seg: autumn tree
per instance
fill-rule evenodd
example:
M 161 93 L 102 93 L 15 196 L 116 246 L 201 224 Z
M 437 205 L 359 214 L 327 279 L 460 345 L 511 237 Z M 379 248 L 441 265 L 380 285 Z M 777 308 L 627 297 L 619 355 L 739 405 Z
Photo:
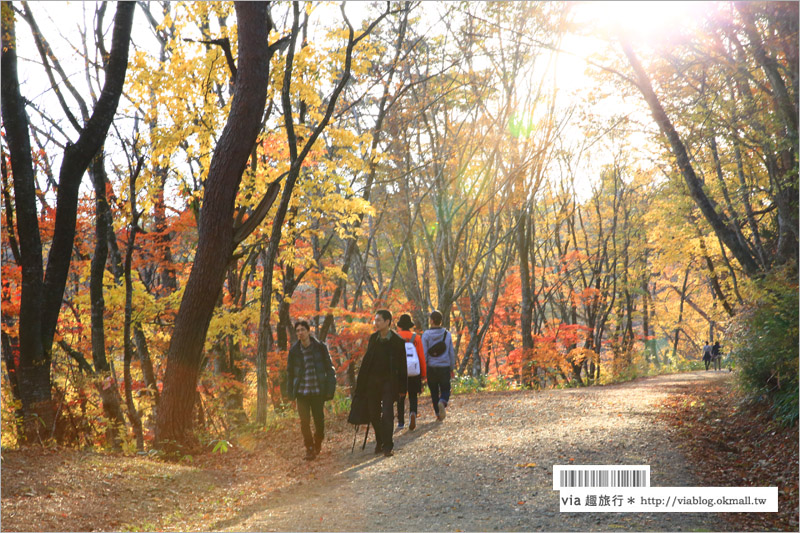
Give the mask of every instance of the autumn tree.
M 261 311 L 259 323 L 259 342 L 256 362 L 258 377 L 258 385 L 257 422 L 263 424 L 266 420 L 266 384 L 265 380 L 266 354 L 271 350 L 272 336 L 269 322 L 272 305 L 272 284 L 273 268 L 278 255 L 282 232 L 296 183 L 301 173 L 302 167 L 316 141 L 327 127 L 333 115 L 338 99 L 350 77 L 354 48 L 388 15 L 388 9 L 374 20 L 357 36 L 354 29 L 346 15 L 343 4 L 341 11 L 347 28 L 347 44 L 344 51 L 341 72 L 323 112 L 319 114 L 317 123 L 304 128 L 299 132 L 295 130 L 291 97 L 292 77 L 295 48 L 299 35 L 300 16 L 298 6 L 294 4 L 292 31 L 287 53 L 281 97 L 284 129 L 289 152 L 289 161 L 280 201 L 272 220 L 271 233 L 268 246 L 263 257 L 263 273 L 261 300 Z M 299 107 L 301 118 L 308 108 L 305 102 L 301 99 Z
M 162 396 L 157 415 L 156 443 L 166 449 L 193 442 L 192 413 L 206 333 L 227 266 L 234 248 L 234 204 L 240 181 L 259 130 L 266 99 L 269 76 L 269 59 L 275 48 L 269 48 L 268 35 L 273 26 L 268 16 L 268 6 L 263 3 L 236 3 L 238 25 L 239 53 L 237 73 L 229 118 L 215 149 L 208 172 L 198 228 L 197 252 L 176 319 L 168 355 Z
M 634 74 L 632 81 L 640 91 L 669 147 L 690 193 L 707 223 L 735 258 L 747 276 L 761 275 L 773 265 L 796 260 L 798 248 L 797 197 L 797 54 L 792 43 L 796 41 L 797 13 L 793 6 L 779 3 L 772 5 L 735 3 L 722 6 L 710 16 L 698 39 L 705 39 L 707 52 L 688 39 L 681 48 L 660 52 L 666 61 L 662 69 L 679 73 L 676 88 L 665 85 L 660 97 L 646 69 L 637 56 L 632 44 L 623 38 L 622 46 Z M 715 131 L 698 137 L 679 133 L 678 127 L 690 115 L 685 108 L 671 118 L 666 109 L 672 109 L 670 91 L 681 90 L 685 87 L 697 93 L 696 108 L 698 115 L 708 117 Z M 754 182 L 764 184 L 769 204 L 769 216 L 758 222 L 753 208 Z M 752 140 L 756 159 L 749 159 L 743 142 Z M 756 110 L 760 103 L 771 108 L 777 120 Z M 743 191 L 741 199 L 732 199 L 729 190 L 734 187 Z M 711 196 L 709 182 L 713 176 L 718 196 Z M 752 110 L 745 122 L 741 108 Z M 701 153 L 704 157 L 691 159 L 690 153 Z M 697 66 L 683 68 L 692 62 Z
M 19 245 L 22 270 L 22 291 L 19 321 L 20 364 L 17 373 L 25 421 L 25 434 L 29 440 L 40 434 L 42 425 L 46 436 L 53 426 L 54 410 L 51 404 L 50 369 L 52 347 L 72 253 L 79 188 L 83 175 L 105 138 L 118 104 L 126 73 L 129 43 L 135 5 L 131 2 L 120 2 L 117 7 L 103 90 L 87 121 L 82 124 L 76 122 L 79 138 L 65 148 L 58 181 L 55 228 L 45 271 L 42 253 L 31 146 L 28 130 L 29 124 L 17 76 L 17 58 L 14 15 L 11 3 L 5 1 L 2 5 L 4 44 L 2 55 L 2 110 L 13 179 L 17 238 Z
M 353 181 L 360 189 L 360 199 L 365 202 L 370 202 L 373 198 L 375 181 L 379 178 L 381 153 L 384 143 L 391 142 L 392 138 L 386 139 L 385 128 L 389 118 L 395 115 L 392 111 L 408 89 L 410 80 L 403 75 L 403 68 L 407 66 L 408 55 L 418 41 L 409 35 L 409 18 L 412 14 L 416 4 L 412 2 L 405 2 L 393 21 L 388 33 L 390 41 L 385 47 L 386 64 L 379 63 L 373 70 L 374 84 L 381 87 L 380 96 L 371 98 L 362 93 L 349 97 L 351 120 L 347 120 L 354 129 L 370 136 L 370 144 L 363 158 L 367 163 L 361 172 L 357 173 Z M 342 277 L 338 280 L 328 303 L 329 308 L 334 309 L 339 306 L 348 282 L 347 276 L 360 253 L 358 260 L 363 267 L 370 245 L 366 244 L 366 250 L 359 250 L 357 234 L 365 219 L 362 213 L 351 223 L 347 225 L 349 234 L 342 244 L 344 248 L 341 266 Z M 330 311 L 325 316 L 319 328 L 319 338 L 324 341 L 334 326 L 334 315 Z M 360 115 L 364 112 L 359 108 L 367 106 L 374 108 L 374 120 L 366 125 Z M 355 294 L 360 293 L 360 288 L 366 280 L 365 269 L 361 267 L 355 285 Z M 373 224 L 368 241 L 373 242 L 376 228 Z M 352 301 L 353 308 L 357 305 L 359 298 L 356 296 Z M 363 106 L 358 106 L 359 101 L 363 102 Z

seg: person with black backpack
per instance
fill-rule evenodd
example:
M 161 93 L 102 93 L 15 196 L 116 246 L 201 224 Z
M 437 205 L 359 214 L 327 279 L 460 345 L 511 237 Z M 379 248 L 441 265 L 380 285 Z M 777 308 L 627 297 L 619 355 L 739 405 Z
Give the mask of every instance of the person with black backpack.
M 455 366 L 455 352 L 452 342 L 452 336 L 448 330 L 442 327 L 443 316 L 437 309 L 430 314 L 430 322 L 431 328 L 424 332 L 422 336 L 422 341 L 427 367 L 427 379 L 434 410 L 438 421 L 443 421 L 446 416 L 446 410 L 450 400 L 451 386 L 450 382 Z
M 398 328 L 397 333 L 405 342 L 405 347 L 408 379 L 407 384 L 407 389 L 409 401 L 409 431 L 413 431 L 416 427 L 416 419 L 418 403 L 418 395 L 422 390 L 422 380 L 426 378 L 426 364 L 421 336 L 410 330 L 415 326 L 409 314 L 402 314 L 397 323 Z M 397 402 L 398 431 L 404 429 L 405 395 L 399 395 Z

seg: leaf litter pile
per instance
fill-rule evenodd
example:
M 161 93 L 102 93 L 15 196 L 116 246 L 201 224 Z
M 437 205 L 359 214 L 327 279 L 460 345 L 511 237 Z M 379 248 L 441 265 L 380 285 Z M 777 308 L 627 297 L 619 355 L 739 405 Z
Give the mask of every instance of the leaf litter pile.
M 721 383 L 712 385 L 699 383 L 688 385 L 683 392 L 669 397 L 665 402 L 662 416 L 671 427 L 673 437 L 693 463 L 693 467 L 705 486 L 727 486 L 778 487 L 779 508 L 777 513 L 723 513 L 724 518 L 729 522 L 734 530 L 749 531 L 798 531 L 798 426 L 782 427 L 771 420 L 765 406 L 748 404 L 739 394 L 731 391 L 735 388 L 732 378 Z
M 208 453 L 176 462 L 169 462 L 150 457 L 52 447 L 2 451 L 2 531 L 190 531 L 219 529 L 222 524 L 262 505 L 272 495 L 281 494 L 281 489 L 326 478 L 337 466 L 330 451 L 332 447 L 350 447 L 352 436 L 344 419 L 330 420 L 326 417 L 327 436 L 322 453 L 314 462 L 302 461 L 304 451 L 295 420 L 289 419 L 279 427 L 239 438 L 226 453 Z

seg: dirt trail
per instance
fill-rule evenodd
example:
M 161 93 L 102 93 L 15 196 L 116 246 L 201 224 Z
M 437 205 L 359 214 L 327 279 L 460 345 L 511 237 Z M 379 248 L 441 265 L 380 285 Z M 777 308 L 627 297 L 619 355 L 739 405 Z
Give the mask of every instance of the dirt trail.
M 364 451 L 350 452 L 350 443 L 341 434 L 332 442 L 326 442 L 330 451 L 320 459 L 334 468 L 297 467 L 308 469 L 307 481 L 274 492 L 230 519 L 213 524 L 211 529 L 237 531 L 408 531 L 625 530 L 722 530 L 728 528 L 717 513 L 655 513 L 647 516 L 629 513 L 559 513 L 558 493 L 552 490 L 552 464 L 650 464 L 652 486 L 701 486 L 707 484 L 694 477 L 680 449 L 670 441 L 666 427 L 655 418 L 662 400 L 697 382 L 722 380 L 729 374 L 703 371 L 647 378 L 612 386 L 537 392 L 521 391 L 455 396 L 444 424 L 435 423 L 429 403 L 422 405 L 417 431 L 395 433 L 395 457 L 374 456 L 372 438 Z

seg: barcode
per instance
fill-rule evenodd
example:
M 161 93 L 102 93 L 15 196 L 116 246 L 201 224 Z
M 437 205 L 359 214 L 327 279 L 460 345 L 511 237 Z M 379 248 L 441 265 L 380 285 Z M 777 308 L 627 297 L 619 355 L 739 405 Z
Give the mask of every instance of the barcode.
M 573 465 L 554 465 L 554 491 L 564 488 L 603 487 L 649 487 L 649 476 L 650 470 L 649 465 Z
M 624 471 L 582 470 L 574 471 L 562 471 L 560 474 L 560 483 L 561 487 L 643 487 L 645 481 L 646 473 L 644 470 Z

